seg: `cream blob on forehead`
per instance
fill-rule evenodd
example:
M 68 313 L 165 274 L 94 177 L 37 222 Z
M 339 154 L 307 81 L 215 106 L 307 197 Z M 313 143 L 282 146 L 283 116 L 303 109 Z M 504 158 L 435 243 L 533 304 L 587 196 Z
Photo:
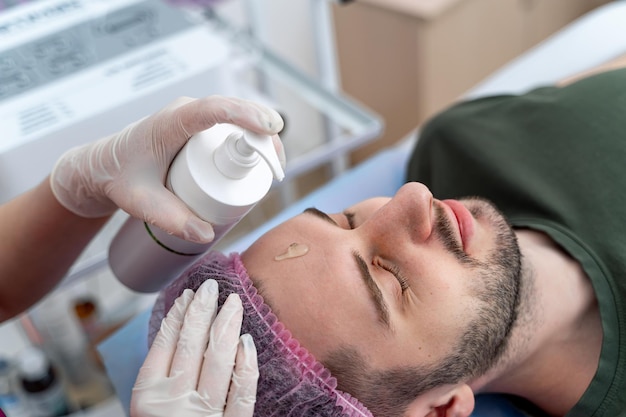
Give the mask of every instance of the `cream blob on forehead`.
M 294 242 L 288 246 L 285 252 L 281 254 L 275 256 L 274 260 L 281 261 L 286 259 L 290 259 L 303 256 L 307 254 L 309 250 L 308 246 L 304 244 Z

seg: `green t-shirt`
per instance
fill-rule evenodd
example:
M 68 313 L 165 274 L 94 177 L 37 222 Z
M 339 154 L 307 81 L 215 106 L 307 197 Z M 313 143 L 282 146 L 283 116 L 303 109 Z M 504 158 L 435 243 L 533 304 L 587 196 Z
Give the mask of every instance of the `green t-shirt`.
M 436 117 L 425 126 L 409 163 L 407 180 L 424 182 L 439 199 L 476 195 L 490 199 L 505 215 L 514 227 L 528 227 L 547 233 L 580 263 L 592 281 L 600 306 L 604 334 L 600 361 L 596 375 L 581 400 L 567 416 L 626 416 L 626 70 L 616 70 L 588 78 L 564 88 L 548 87 L 536 89 L 520 96 L 504 95 L 474 100 L 456 105 Z

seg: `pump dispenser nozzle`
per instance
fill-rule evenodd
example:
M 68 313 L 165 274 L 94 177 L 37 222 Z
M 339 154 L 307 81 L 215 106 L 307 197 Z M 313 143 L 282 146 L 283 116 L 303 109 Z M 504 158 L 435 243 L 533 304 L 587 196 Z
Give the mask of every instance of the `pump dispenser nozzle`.
M 281 181 L 284 179 L 284 173 L 273 144 L 272 138 L 269 136 L 262 136 L 249 131 L 244 131 L 243 138 L 244 142 L 253 149 L 263 158 L 270 168 L 276 180 Z
M 274 178 L 279 181 L 283 181 L 284 173 L 273 145 L 271 136 L 262 136 L 249 131 L 238 131 L 229 134 L 222 144 L 217 148 L 213 154 L 214 163 L 219 171 L 224 175 L 233 179 L 239 179 L 244 178 L 259 161 L 259 155 L 266 162 L 272 172 Z

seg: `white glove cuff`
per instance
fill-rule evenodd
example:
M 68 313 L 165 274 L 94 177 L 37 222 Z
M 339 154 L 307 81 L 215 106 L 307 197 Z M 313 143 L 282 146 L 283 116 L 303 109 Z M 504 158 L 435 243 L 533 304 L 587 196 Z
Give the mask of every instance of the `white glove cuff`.
M 105 196 L 89 187 L 89 183 L 81 169 L 80 163 L 84 159 L 87 145 L 84 146 L 73 148 L 64 153 L 58 160 L 55 165 L 50 176 L 50 184 L 53 194 L 59 203 L 70 211 L 79 216 L 87 218 L 95 218 L 104 217 L 112 214 L 117 210 L 117 206 Z

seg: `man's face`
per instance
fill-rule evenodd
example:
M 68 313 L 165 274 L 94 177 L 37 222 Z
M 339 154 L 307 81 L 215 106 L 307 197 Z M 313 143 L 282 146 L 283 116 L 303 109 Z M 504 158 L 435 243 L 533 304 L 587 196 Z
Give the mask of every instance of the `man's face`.
M 487 202 L 475 199 L 438 201 L 423 184 L 410 183 L 403 186 L 393 198 L 376 198 L 363 201 L 340 213 L 327 215 L 310 209 L 267 232 L 241 255 L 251 277 L 277 316 L 300 342 L 317 358 L 323 361 L 332 352 L 342 346 L 351 346 L 363 356 L 371 367 L 379 369 L 436 363 L 451 353 L 466 328 L 474 321 L 487 300 L 485 287 L 494 286 L 493 275 L 503 268 L 497 255 L 503 245 L 516 246 L 514 235 L 500 214 Z M 308 246 L 306 255 L 280 260 L 274 259 L 294 243 Z

